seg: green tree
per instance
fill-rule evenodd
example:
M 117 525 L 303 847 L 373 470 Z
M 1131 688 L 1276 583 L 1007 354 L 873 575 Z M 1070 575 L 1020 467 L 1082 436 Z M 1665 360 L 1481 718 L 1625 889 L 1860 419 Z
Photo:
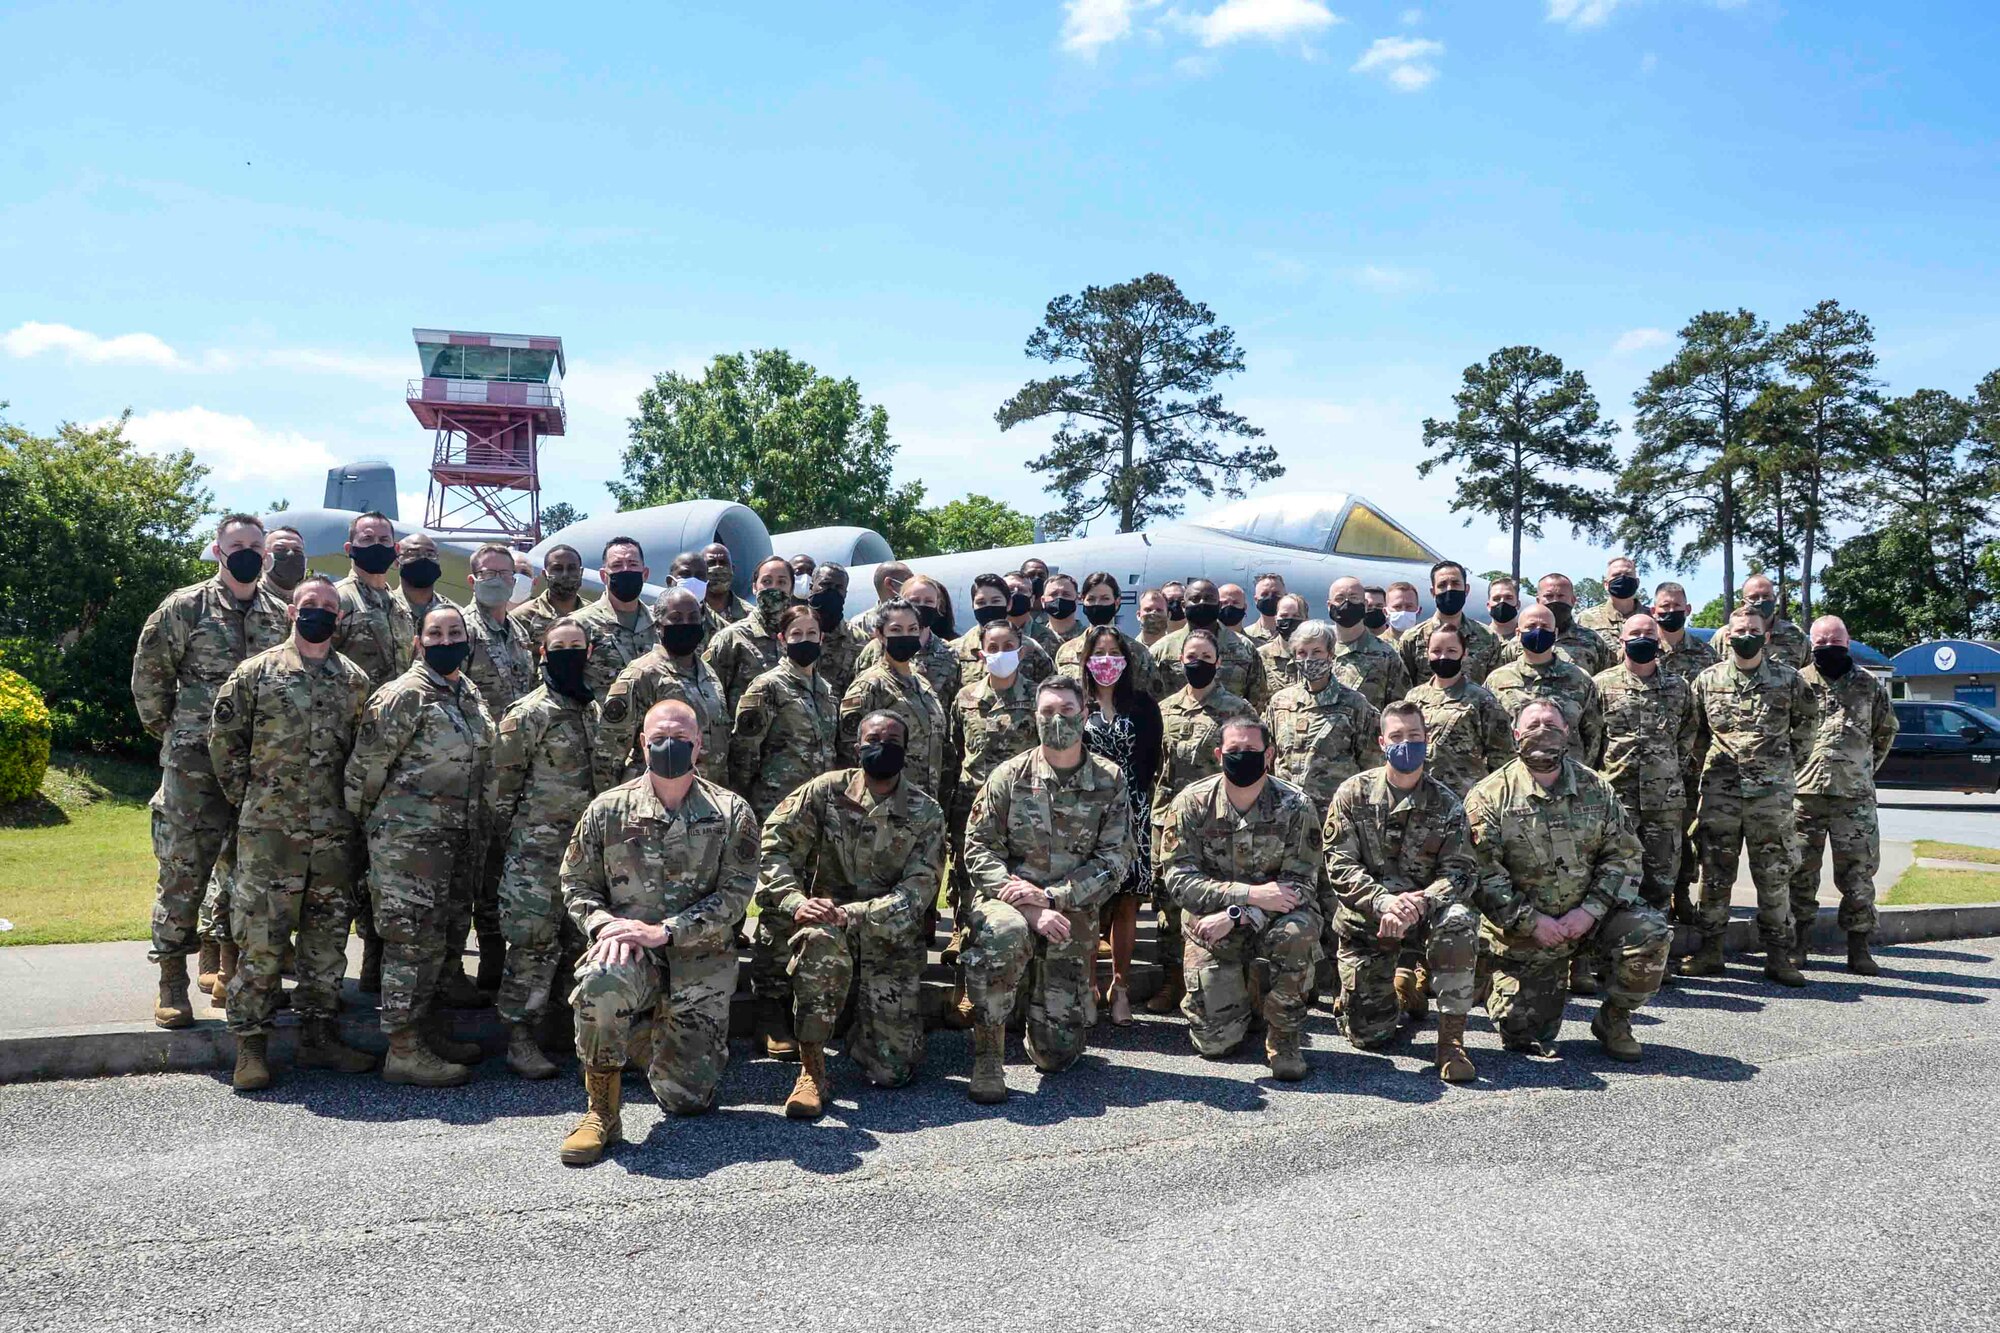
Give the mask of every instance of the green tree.
M 1774 570 L 1780 600 L 1788 598 L 1792 566 L 1800 559 L 1801 543 L 1808 531 L 1817 542 L 1826 539 L 1825 508 L 1815 510 L 1807 503 L 1805 491 L 1806 416 L 1798 390 L 1787 383 L 1770 383 L 1748 409 L 1744 431 L 1747 457 L 1751 460 L 1738 496 L 1739 536 L 1753 568 Z
M 1841 616 L 1851 636 L 1891 655 L 1914 643 L 1939 636 L 1934 630 L 1924 573 L 1925 539 L 1915 531 L 1899 525 L 1878 528 L 1852 537 L 1834 547 L 1830 562 L 1820 574 L 1821 612 Z M 1990 586 L 1992 572 L 1985 574 Z
M 1574 579 L 1573 586 L 1577 599 L 1577 606 L 1582 609 L 1588 609 L 1604 603 L 1609 597 L 1600 578 L 1586 576 Z
M 1837 301 L 1823 300 L 1777 333 L 1774 350 L 1795 387 L 1791 391 L 1798 420 L 1786 465 L 1797 493 L 1798 587 L 1802 618 L 1809 624 L 1814 614 L 1814 564 L 1830 521 L 1849 513 L 1853 481 L 1869 449 L 1879 402 L 1872 326 L 1864 314 L 1842 308 Z
M 212 499 L 201 484 L 206 472 L 186 450 L 158 456 L 142 452 L 122 436 L 126 416 L 94 429 L 66 423 L 51 437 L 38 436 L 0 419 L 0 560 L 0 663 L 33 681 L 49 701 L 58 747 L 151 749 L 130 700 L 130 659 L 143 622 L 167 593 L 212 575 L 214 569 L 198 558 L 207 534 L 198 532 Z
M 264 513 L 280 513 L 286 511 L 290 508 L 290 499 L 281 497 L 267 503 Z
M 1704 311 L 1679 331 L 1680 347 L 1672 361 L 1654 372 L 1634 397 L 1639 442 L 1620 479 L 1617 492 L 1625 498 L 1615 532 L 1620 543 L 1636 557 L 1648 556 L 1677 570 L 1687 571 L 1718 549 L 1723 560 L 1723 598 L 1731 596 L 1736 585 L 1736 548 L 1741 537 L 1743 493 L 1755 464 L 1748 433 L 1755 422 L 1750 410 L 1772 377 L 1773 349 L 1767 325 L 1748 310 Z
M 1559 357 L 1533 347 L 1511 345 L 1464 369 L 1461 389 L 1453 396 L 1458 415 L 1447 422 L 1428 418 L 1423 425 L 1423 445 L 1436 452 L 1417 465 L 1421 477 L 1449 464 L 1460 470 L 1450 510 L 1496 519 L 1509 531 L 1513 543 L 1509 574 L 1519 581 L 1523 536 L 1541 538 L 1546 523 L 1553 520 L 1579 531 L 1600 526 L 1610 514 L 1609 502 L 1589 485 L 1568 478 L 1612 471 L 1617 466 L 1612 444 L 1619 427 L 1601 417 L 1598 403 L 1581 371 L 1566 370 Z
M 1046 530 L 1067 535 L 1105 513 L 1116 514 L 1119 532 L 1134 532 L 1151 520 L 1178 517 L 1186 494 L 1241 496 L 1245 482 L 1269 481 L 1284 474 L 1273 447 L 1231 443 L 1259 438 L 1264 432 L 1224 406 L 1215 381 L 1244 367 L 1233 330 L 1218 324 L 1208 306 L 1187 299 L 1171 278 L 1158 274 L 1053 299 L 1024 349 L 1030 358 L 1075 369 L 1026 384 L 996 411 L 1001 430 L 1049 416 L 1061 417 L 1048 451 L 1028 464 L 1063 503 L 1043 518 Z
M 1888 401 L 1860 491 L 1871 515 L 1871 531 L 1898 533 L 1890 548 L 1910 561 L 1908 625 L 1914 637 L 1968 637 L 1993 622 L 1992 586 L 1980 559 L 1992 537 L 2000 469 L 1993 450 L 1974 435 L 1974 404 L 1946 392 L 1928 389 Z
M 623 480 L 607 483 L 623 510 L 696 499 L 733 500 L 753 508 L 774 533 L 838 524 L 872 527 L 898 547 L 907 540 L 924 496 L 921 484 L 894 485 L 887 411 L 864 403 L 856 381 L 829 377 L 780 349 L 717 355 L 699 378 L 667 371 L 642 391 L 622 461 Z
M 908 558 L 1027 545 L 1034 540 L 1034 525 L 1028 515 L 1006 503 L 975 493 L 939 506 L 922 509 L 913 527 L 907 550 L 900 544 L 895 548 L 899 557 Z
M 541 535 L 546 537 L 587 519 L 590 515 L 579 511 L 572 505 L 566 502 L 557 502 L 542 508 L 540 512 Z

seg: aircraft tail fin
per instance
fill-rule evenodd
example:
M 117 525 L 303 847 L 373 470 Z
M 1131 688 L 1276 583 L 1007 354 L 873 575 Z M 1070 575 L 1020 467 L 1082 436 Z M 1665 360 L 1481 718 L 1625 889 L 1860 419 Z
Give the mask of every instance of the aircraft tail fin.
M 324 503 L 326 508 L 359 512 L 378 511 L 393 520 L 399 519 L 395 472 L 394 467 L 382 460 L 361 460 L 329 468 L 327 475 Z

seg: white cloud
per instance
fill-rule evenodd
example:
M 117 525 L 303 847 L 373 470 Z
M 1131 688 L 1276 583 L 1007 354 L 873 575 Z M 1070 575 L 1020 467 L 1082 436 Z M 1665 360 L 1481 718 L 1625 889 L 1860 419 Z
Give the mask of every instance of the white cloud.
M 1563 24 L 1572 28 L 1600 27 L 1625 0 L 1548 0 L 1546 17 L 1547 21 Z
M 397 491 L 398 512 L 396 517 L 399 524 L 417 526 L 424 523 L 428 498 L 428 489 L 411 492 Z
M 74 363 L 143 365 L 189 373 L 222 374 L 261 368 L 348 377 L 400 385 L 416 372 L 415 357 L 394 357 L 315 348 L 263 348 L 247 351 L 212 349 L 185 355 L 156 335 L 140 332 L 104 336 L 63 324 L 28 321 L 0 335 L 0 349 L 15 358 L 28 359 L 47 354 L 61 354 Z
M 1432 275 L 1425 270 L 1384 265 L 1368 264 L 1351 271 L 1352 280 L 1369 290 L 1385 295 L 1403 295 L 1427 289 L 1432 285 Z
M 1399 25 L 1406 27 L 1414 27 L 1423 21 L 1424 15 L 1421 9 L 1411 8 L 1403 11 L 1399 17 Z
M 150 333 L 127 333 L 107 338 L 66 325 L 30 321 L 21 324 L 0 337 L 0 347 L 15 358 L 28 359 L 47 353 L 61 353 L 71 360 L 95 364 L 137 364 L 173 367 L 183 364 L 180 355 L 163 340 Z
M 1671 334 L 1659 328 L 1642 327 L 1626 331 L 1617 338 L 1613 346 L 1613 355 L 1626 355 L 1670 345 L 1674 339 Z
M 147 453 L 163 454 L 180 449 L 190 450 L 198 461 L 211 469 L 212 479 L 219 484 L 254 483 L 276 493 L 309 485 L 309 494 L 291 496 L 295 503 L 317 503 L 326 470 L 338 461 L 324 443 L 297 432 L 264 428 L 247 417 L 196 406 L 172 410 L 154 410 L 133 417 L 126 425 L 125 436 Z
M 1357 73 L 1378 73 L 1399 91 L 1414 92 L 1423 89 L 1436 79 L 1438 71 L 1431 59 L 1444 54 L 1444 43 L 1435 40 L 1404 37 L 1377 38 L 1350 70 Z
M 1068 0 L 1064 7 L 1065 15 L 1061 43 L 1063 49 L 1091 59 L 1101 47 L 1127 37 L 1132 31 L 1134 13 L 1141 9 L 1154 7 L 1160 0 Z
M 1318 0 L 1225 0 L 1206 15 L 1178 16 L 1180 23 L 1198 36 L 1204 46 L 1215 47 L 1246 38 L 1261 38 L 1274 41 L 1303 36 L 1332 26 L 1343 21 Z

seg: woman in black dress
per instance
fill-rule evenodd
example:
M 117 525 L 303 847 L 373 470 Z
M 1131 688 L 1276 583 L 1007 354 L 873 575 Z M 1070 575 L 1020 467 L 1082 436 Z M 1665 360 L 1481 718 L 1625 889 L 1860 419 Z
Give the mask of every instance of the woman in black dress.
M 1082 660 L 1082 684 L 1090 704 L 1084 733 L 1087 750 L 1119 764 L 1127 781 L 1134 854 L 1131 868 L 1120 890 L 1107 902 L 1102 919 L 1110 941 L 1112 977 L 1104 996 L 1113 1024 L 1124 1027 L 1133 1021 L 1128 991 L 1139 904 L 1150 898 L 1152 885 L 1150 808 L 1152 789 L 1159 770 L 1162 729 L 1158 704 L 1135 683 L 1120 632 L 1107 624 L 1088 630 Z

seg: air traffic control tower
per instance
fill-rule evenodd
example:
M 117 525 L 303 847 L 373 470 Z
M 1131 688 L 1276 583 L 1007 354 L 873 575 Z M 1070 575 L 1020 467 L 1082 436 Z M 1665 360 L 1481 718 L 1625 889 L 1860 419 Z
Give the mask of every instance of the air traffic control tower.
M 560 381 L 566 369 L 560 338 L 414 329 L 423 377 L 408 382 L 406 398 L 419 423 L 436 432 L 424 526 L 438 536 L 501 541 L 526 549 L 539 541 L 539 461 L 543 438 L 565 434 L 565 413 Z

